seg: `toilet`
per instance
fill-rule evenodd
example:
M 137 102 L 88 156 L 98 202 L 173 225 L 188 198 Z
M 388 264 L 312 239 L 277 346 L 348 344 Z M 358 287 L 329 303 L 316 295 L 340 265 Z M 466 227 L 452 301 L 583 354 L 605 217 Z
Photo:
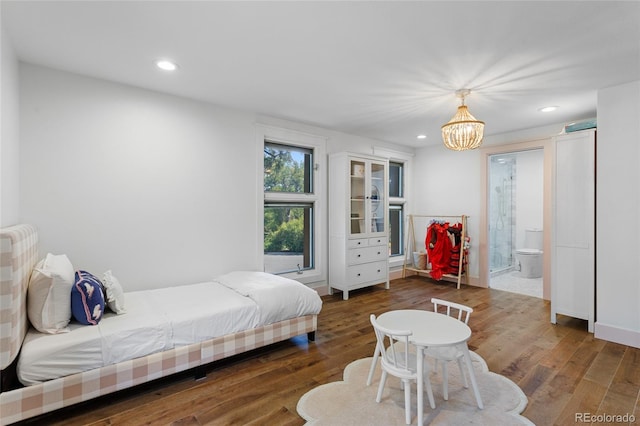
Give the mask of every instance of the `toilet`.
M 516 257 L 520 266 L 519 276 L 526 278 L 538 278 L 542 276 L 542 257 L 543 253 L 542 249 L 543 233 L 542 229 L 534 228 L 527 228 L 525 231 L 524 248 L 516 249 Z

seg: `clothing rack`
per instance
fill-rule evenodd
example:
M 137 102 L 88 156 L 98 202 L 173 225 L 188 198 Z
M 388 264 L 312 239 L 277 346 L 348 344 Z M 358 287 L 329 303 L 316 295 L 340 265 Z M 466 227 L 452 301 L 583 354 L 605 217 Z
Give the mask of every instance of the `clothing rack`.
M 453 218 L 461 224 L 460 251 L 460 256 L 457 276 L 454 274 L 444 274 L 441 279 L 457 282 L 457 287 L 459 290 L 461 282 L 462 275 L 468 273 L 467 269 L 463 267 L 465 261 L 468 254 L 466 246 L 467 218 L 470 216 L 462 215 L 414 215 L 412 214 L 408 216 L 408 223 L 407 238 L 402 276 L 405 279 L 407 271 L 413 272 L 418 275 L 423 274 L 430 274 L 431 270 L 427 267 L 426 269 L 419 269 L 414 263 L 412 257 L 414 252 L 418 252 L 417 240 L 415 230 L 415 219 L 424 219 L 425 223 L 422 244 L 426 238 L 426 232 L 429 224 L 435 221 L 444 221 L 448 222 Z

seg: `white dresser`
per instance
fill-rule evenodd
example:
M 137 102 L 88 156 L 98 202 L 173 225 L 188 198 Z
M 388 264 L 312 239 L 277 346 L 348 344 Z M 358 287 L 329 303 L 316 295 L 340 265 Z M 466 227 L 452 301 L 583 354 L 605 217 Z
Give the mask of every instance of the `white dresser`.
M 345 153 L 330 154 L 329 164 L 329 295 L 335 289 L 343 291 L 343 300 L 348 300 L 350 290 L 357 289 L 383 283 L 389 288 L 388 260 L 389 252 L 388 225 L 388 160 L 381 158 Z

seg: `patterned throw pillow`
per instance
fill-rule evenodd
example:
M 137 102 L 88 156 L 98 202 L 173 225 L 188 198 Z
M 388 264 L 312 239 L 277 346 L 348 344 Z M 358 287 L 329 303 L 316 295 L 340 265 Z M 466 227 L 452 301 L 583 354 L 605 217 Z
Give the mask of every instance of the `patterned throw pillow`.
M 73 317 L 82 324 L 89 325 L 97 325 L 101 319 L 104 311 L 105 302 L 102 288 L 102 284 L 98 278 L 85 271 L 79 270 L 75 272 L 75 282 L 71 292 L 71 305 Z

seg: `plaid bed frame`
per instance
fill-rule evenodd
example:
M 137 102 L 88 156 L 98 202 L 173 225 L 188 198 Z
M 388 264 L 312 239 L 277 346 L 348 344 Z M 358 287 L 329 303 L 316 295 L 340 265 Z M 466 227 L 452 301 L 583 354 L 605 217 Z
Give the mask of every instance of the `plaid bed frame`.
M 30 225 L 17 225 L 12 227 L 2 229 L 0 233 L 0 369 L 5 369 L 17 356 L 28 328 L 27 311 L 26 306 L 27 288 L 31 272 L 38 260 L 38 235 L 36 229 Z
M 45 382 L 40 384 L 0 393 L 0 424 L 5 425 L 32 417 L 192 368 L 303 334 L 317 330 L 317 315 L 309 315 L 189 345 Z M 2 355 L 3 368 L 13 360 L 18 352 L 28 325 L 26 318 L 26 288 L 31 271 L 37 260 L 37 231 L 28 224 L 1 230 L 2 280 L 0 284 L 0 312 L 2 336 L 0 347 Z

